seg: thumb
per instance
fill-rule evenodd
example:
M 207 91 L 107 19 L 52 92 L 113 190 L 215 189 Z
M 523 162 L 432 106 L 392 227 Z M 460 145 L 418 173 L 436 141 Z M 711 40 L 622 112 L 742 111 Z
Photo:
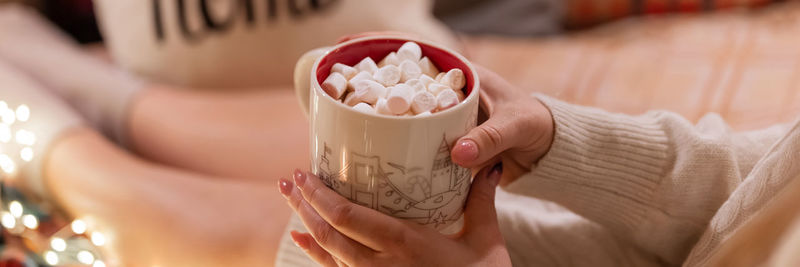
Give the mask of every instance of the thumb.
M 459 165 L 468 168 L 474 168 L 483 166 L 488 161 L 508 149 L 514 147 L 520 138 L 519 133 L 519 127 L 516 123 L 517 117 L 510 112 L 505 112 L 505 110 L 499 110 L 485 122 L 469 131 L 466 135 L 457 140 L 451 152 L 451 157 L 454 162 Z
M 472 183 L 464 213 L 464 234 L 463 236 L 468 243 L 477 242 L 472 244 L 486 243 L 487 240 L 499 237 L 499 229 L 495 206 L 495 197 L 497 186 L 502 175 L 503 168 L 502 163 L 498 163 L 492 167 L 482 170 L 475 178 Z

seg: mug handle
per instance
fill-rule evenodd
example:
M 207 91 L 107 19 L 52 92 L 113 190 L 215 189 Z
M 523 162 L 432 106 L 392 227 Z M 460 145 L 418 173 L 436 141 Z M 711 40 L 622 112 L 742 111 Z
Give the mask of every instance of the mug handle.
M 311 77 L 312 73 L 310 73 L 314 63 L 321 57 L 330 50 L 330 47 L 322 47 L 310 51 L 301 56 L 295 65 L 294 74 L 294 83 L 295 93 L 298 99 L 300 105 L 307 117 L 309 112 L 309 107 L 311 84 Z

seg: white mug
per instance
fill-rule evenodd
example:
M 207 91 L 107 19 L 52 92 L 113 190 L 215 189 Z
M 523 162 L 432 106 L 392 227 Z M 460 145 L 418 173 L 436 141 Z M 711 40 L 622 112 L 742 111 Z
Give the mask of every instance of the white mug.
M 306 109 L 310 124 L 311 171 L 319 176 L 326 185 L 351 201 L 395 217 L 411 220 L 444 232 L 451 232 L 460 220 L 473 176 L 471 170 L 458 166 L 451 161 L 450 152 L 455 141 L 476 126 L 479 103 L 479 81 L 476 71 L 465 58 L 450 50 L 428 42 L 400 37 L 372 36 L 352 40 L 330 47 L 313 50 L 301 57 L 295 68 L 295 90 L 301 104 Z M 449 109 L 426 116 L 415 116 L 403 117 L 361 113 L 327 95 L 322 89 L 320 84 L 329 74 L 331 67 L 335 62 L 353 66 L 367 55 L 377 62 L 407 41 L 417 42 L 425 55 L 443 72 L 456 67 L 465 73 L 467 84 L 464 90 L 466 97 L 461 103 Z

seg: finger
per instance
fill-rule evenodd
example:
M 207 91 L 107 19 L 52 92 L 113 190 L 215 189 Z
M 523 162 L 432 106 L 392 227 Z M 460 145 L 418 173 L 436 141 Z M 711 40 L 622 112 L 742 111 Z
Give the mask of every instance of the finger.
M 336 262 L 333 257 L 318 244 L 310 234 L 306 233 L 300 233 L 296 231 L 292 231 L 290 234 L 292 239 L 295 244 L 299 247 L 310 257 L 316 262 L 323 266 L 328 267 L 334 267 L 338 266 Z
M 340 259 L 350 265 L 359 265 L 357 263 L 374 258 L 375 252 L 369 248 L 343 235 L 331 226 L 306 202 L 298 189 L 287 180 L 281 179 L 280 184 L 281 193 L 286 197 L 290 206 L 298 215 L 305 226 L 310 232 L 318 244 L 336 258 Z
M 514 99 L 522 95 L 526 94 L 511 84 L 504 78 L 498 74 L 480 65 L 474 65 L 476 71 L 480 79 L 481 91 L 481 101 L 485 104 L 491 104 L 494 102 Z M 487 112 L 491 113 L 491 108 Z
M 399 246 L 404 246 L 409 232 L 409 226 L 401 221 L 372 209 L 351 202 L 324 185 L 318 177 L 312 174 L 296 170 L 294 174 L 295 181 L 304 198 L 326 222 L 343 234 L 368 247 L 378 251 L 384 251 Z
M 499 230 L 495 206 L 495 199 L 496 189 L 503 171 L 503 164 L 499 163 L 490 168 L 483 169 L 476 177 L 473 181 L 471 187 L 467 200 L 464 213 L 464 231 L 463 238 L 469 243 L 476 245 L 486 243 L 490 240 L 494 240 L 501 237 Z
M 451 151 L 451 157 L 454 162 L 459 165 L 468 168 L 476 168 L 481 167 L 504 151 L 513 147 L 526 143 L 532 133 L 525 133 L 521 124 L 525 121 L 520 119 L 520 116 L 511 110 L 498 110 L 484 123 L 470 130 L 468 133 L 457 140 L 455 145 Z
M 412 34 L 408 33 L 392 31 L 372 31 L 368 32 L 365 32 L 354 34 L 344 36 L 338 39 L 336 43 L 342 43 L 351 40 L 371 36 L 395 36 L 400 37 L 415 38 L 416 36 Z
M 527 98 L 524 94 L 495 73 L 480 66 L 475 66 L 481 80 L 481 106 L 489 119 L 471 130 L 457 141 L 451 152 L 452 159 L 455 163 L 468 168 L 478 168 L 482 167 L 502 152 L 530 139 L 530 135 L 521 124 L 526 122 L 519 110 L 519 105 L 529 105 L 529 103 L 521 103 L 516 101 Z

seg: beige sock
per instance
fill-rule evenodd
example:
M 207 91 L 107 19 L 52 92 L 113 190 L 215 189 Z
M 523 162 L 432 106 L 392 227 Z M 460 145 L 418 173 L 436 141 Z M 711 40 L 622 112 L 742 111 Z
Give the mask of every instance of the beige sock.
M 57 97 L 50 94 L 34 81 L 20 72 L 0 61 L 0 107 L 0 175 L 5 179 L 20 179 L 21 188 L 30 190 L 39 197 L 47 198 L 48 193 L 42 180 L 44 163 L 50 148 L 58 138 L 67 131 L 83 124 L 82 118 Z
M 33 10 L 15 5 L 0 5 L 0 60 L 4 60 L 17 69 L 24 71 L 54 93 L 66 101 L 83 115 L 92 125 L 110 138 L 123 145 L 127 143 L 126 132 L 127 112 L 130 103 L 135 95 L 144 85 L 142 81 L 129 75 L 125 72 L 84 52 L 75 42 L 62 33 Z

